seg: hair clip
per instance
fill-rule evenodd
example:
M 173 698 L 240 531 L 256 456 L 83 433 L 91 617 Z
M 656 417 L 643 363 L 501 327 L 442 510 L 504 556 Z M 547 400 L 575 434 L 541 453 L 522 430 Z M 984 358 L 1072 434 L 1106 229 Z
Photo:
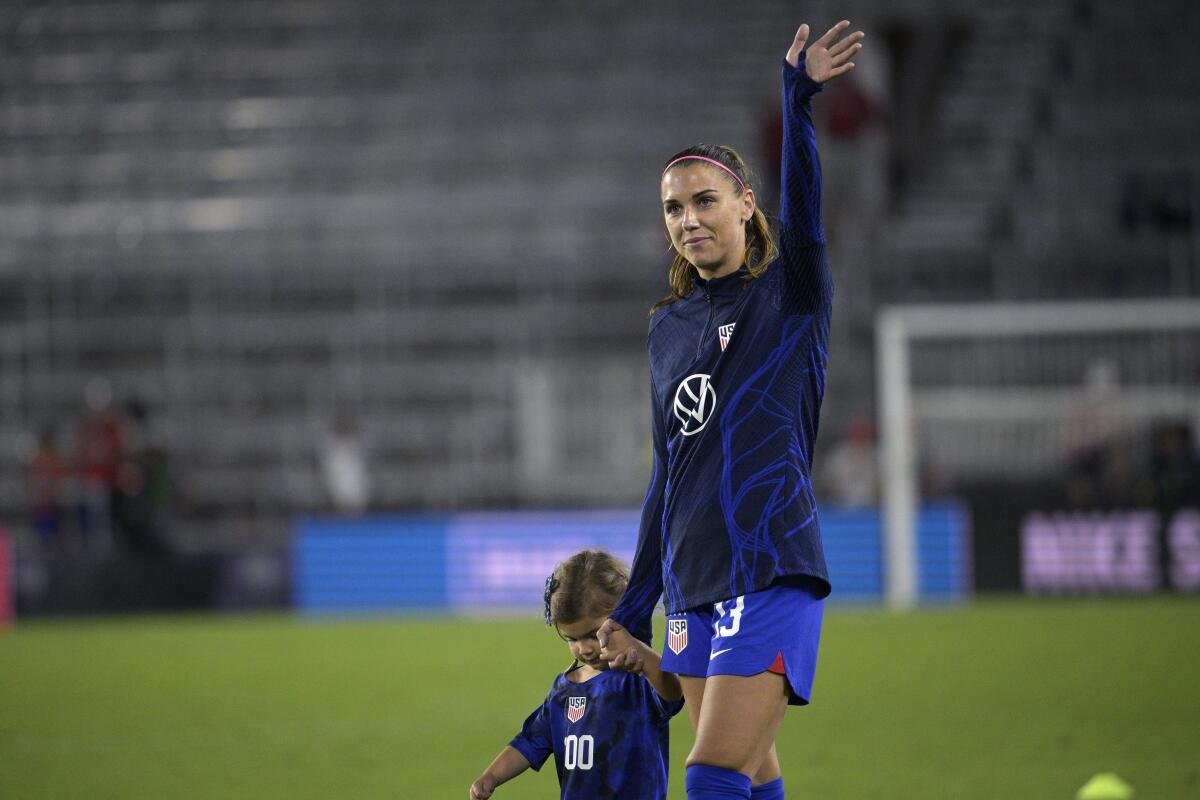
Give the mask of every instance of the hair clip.
M 551 612 L 551 597 L 560 584 L 553 573 L 546 579 L 544 594 L 544 617 L 546 625 L 552 625 Z

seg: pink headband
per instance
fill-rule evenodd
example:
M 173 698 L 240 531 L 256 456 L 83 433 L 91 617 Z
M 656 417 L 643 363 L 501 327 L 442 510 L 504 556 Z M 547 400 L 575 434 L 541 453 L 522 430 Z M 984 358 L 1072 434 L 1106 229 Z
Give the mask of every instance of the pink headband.
M 723 164 L 713 159 L 698 155 L 685 155 L 670 162 L 663 171 L 663 175 L 679 162 L 690 159 L 699 160 L 715 165 L 725 171 L 732 176 L 741 188 L 744 194 L 746 188 L 742 180 L 733 171 Z

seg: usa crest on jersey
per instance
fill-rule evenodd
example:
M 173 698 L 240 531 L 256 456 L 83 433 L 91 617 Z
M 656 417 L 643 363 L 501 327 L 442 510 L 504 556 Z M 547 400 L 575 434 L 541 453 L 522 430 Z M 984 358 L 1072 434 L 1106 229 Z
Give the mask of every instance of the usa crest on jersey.
M 568 698 L 568 704 L 566 716 L 570 723 L 578 722 L 583 716 L 586 710 L 586 703 L 587 699 L 584 695 L 579 697 L 572 697 Z
M 686 647 L 688 642 L 687 627 L 687 620 L 685 619 L 669 619 L 667 622 L 667 646 L 675 655 L 679 655 Z
M 727 347 L 735 327 L 736 323 L 729 323 L 718 328 L 719 340 L 721 350 L 724 351 Z

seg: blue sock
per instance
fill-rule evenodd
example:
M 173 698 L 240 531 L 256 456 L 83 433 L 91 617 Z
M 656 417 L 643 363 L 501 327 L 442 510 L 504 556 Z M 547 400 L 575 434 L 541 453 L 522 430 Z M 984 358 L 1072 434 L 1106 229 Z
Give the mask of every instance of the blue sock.
M 783 779 L 780 778 L 773 781 L 757 786 L 752 787 L 750 796 L 752 800 L 784 800 L 785 796 L 784 791 Z
M 685 782 L 688 800 L 726 800 L 747 799 L 751 797 L 751 778 L 736 771 L 703 764 L 694 764 L 687 767 Z

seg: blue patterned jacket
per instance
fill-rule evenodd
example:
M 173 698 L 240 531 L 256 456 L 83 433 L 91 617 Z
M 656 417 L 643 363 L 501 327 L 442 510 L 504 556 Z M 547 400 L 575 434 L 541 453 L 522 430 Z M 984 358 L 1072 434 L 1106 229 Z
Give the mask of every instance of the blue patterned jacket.
M 812 484 L 812 457 L 825 381 L 833 288 L 820 217 L 820 174 L 810 100 L 821 87 L 807 76 L 803 56 L 796 68 L 783 64 L 784 137 L 778 258 L 755 280 L 743 270 L 707 282 L 699 278 L 689 296 L 659 309 L 650 320 L 648 339 L 651 382 L 654 459 L 629 586 L 612 617 L 648 642 L 650 617 L 660 595 L 669 614 L 764 589 L 780 576 L 810 576 L 824 595 L 830 592 Z

